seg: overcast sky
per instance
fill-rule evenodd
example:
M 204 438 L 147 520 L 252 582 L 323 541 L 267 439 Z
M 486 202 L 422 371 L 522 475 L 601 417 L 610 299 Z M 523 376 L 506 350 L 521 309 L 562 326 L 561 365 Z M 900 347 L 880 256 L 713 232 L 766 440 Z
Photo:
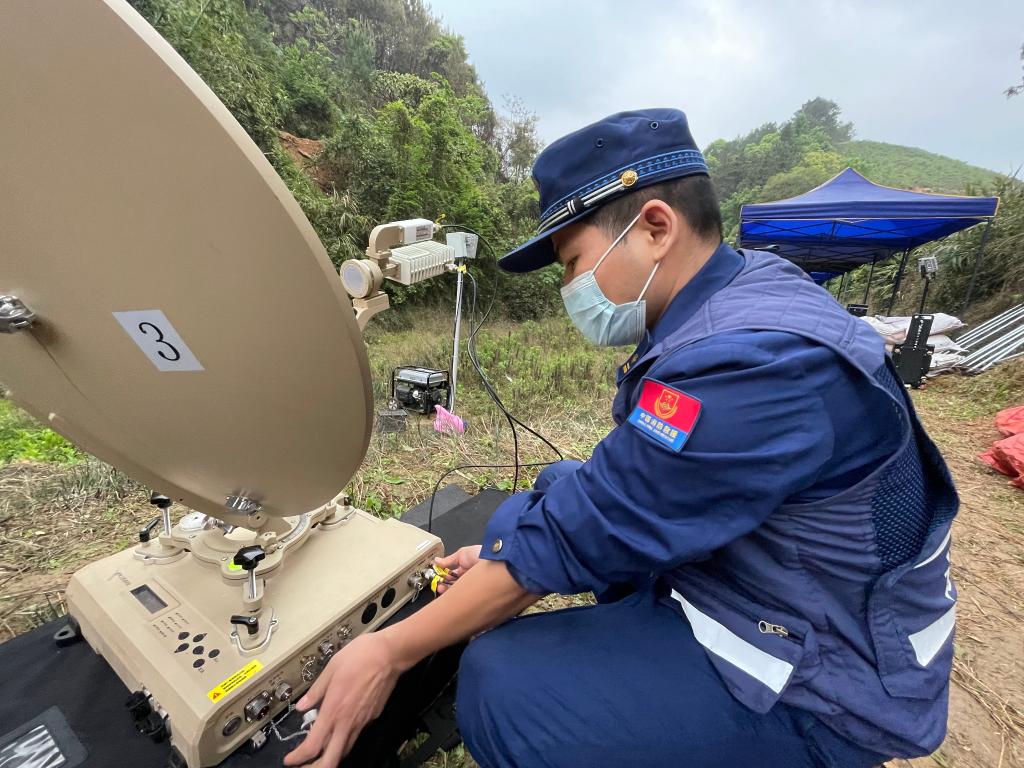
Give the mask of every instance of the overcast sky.
M 1024 164 L 1024 95 L 1008 100 L 1002 91 L 1022 78 L 1020 51 L 1024 38 L 1024 0 L 537 0 L 427 0 L 446 25 L 465 38 L 467 50 L 493 102 L 500 108 L 504 95 L 518 95 L 539 117 L 539 133 L 545 142 L 618 110 L 674 105 L 687 112 L 696 141 L 703 147 L 717 138 L 733 138 L 765 122 L 785 120 L 805 101 L 819 95 L 836 101 L 861 138 L 915 146 L 1006 173 Z

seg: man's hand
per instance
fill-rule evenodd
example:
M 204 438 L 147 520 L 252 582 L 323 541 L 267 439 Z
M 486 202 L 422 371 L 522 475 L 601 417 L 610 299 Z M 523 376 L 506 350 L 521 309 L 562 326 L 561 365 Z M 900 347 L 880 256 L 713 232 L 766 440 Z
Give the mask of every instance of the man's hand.
M 380 714 L 392 691 L 402 670 L 391 652 L 389 636 L 379 633 L 369 633 L 360 636 L 336 653 L 310 689 L 296 704 L 301 712 L 319 706 L 319 715 L 303 743 L 284 758 L 285 766 L 309 765 L 318 768 L 334 768 L 350 750 L 363 728 Z
M 287 766 L 309 765 L 315 768 L 334 768 L 351 749 L 363 728 L 380 714 L 400 675 L 430 654 L 517 615 L 540 597 L 523 589 L 509 573 L 504 563 L 479 559 L 480 547 L 465 547 L 437 564 L 450 563 L 461 578 L 447 588 L 452 592 L 442 600 L 433 600 L 407 619 L 372 633 L 361 635 L 335 654 L 316 682 L 297 704 L 298 709 L 304 711 L 319 705 L 319 715 L 304 742 L 284 758 Z
M 481 549 L 480 545 L 462 547 L 444 558 L 435 558 L 435 564 L 450 571 L 443 582 L 437 586 L 437 593 L 441 594 L 452 586 L 453 582 L 479 562 Z

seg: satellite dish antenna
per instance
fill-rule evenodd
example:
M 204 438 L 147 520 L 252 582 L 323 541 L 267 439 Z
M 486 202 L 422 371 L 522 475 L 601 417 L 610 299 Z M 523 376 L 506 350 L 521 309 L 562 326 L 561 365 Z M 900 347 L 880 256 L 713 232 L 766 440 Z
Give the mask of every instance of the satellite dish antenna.
M 82 448 L 188 507 L 227 520 L 258 505 L 261 514 L 273 517 L 302 514 L 328 502 L 347 484 L 365 455 L 371 429 L 372 397 L 366 353 L 350 304 L 321 242 L 275 170 L 215 95 L 160 36 L 124 1 L 96 0 L 54 4 L 15 0 L 3 3 L 0 26 L 0 136 L 0 211 L 0 295 L 0 329 L 0 379 L 20 405 Z
M 313 228 L 264 156 L 213 93 L 170 46 L 124 0 L 4 0 L 0 7 L 0 380 L 26 409 L 83 448 L 148 485 L 163 519 L 162 533 L 152 523 L 140 532 L 138 545 L 88 564 L 73 575 L 66 592 L 70 618 L 89 644 L 106 658 L 132 694 L 132 713 L 144 733 L 166 735 L 189 768 L 218 765 L 305 690 L 338 647 L 384 621 L 429 583 L 432 558 L 443 551 L 440 539 L 395 519 L 383 520 L 356 509 L 341 492 L 359 466 L 369 443 L 372 409 L 368 361 L 351 304 Z M 170 508 L 174 500 L 196 510 L 172 524 Z

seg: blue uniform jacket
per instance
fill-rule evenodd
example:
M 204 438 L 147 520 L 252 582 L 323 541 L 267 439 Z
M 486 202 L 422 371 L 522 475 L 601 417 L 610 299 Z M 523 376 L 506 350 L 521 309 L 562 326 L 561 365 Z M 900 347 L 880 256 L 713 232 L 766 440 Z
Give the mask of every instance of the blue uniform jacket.
M 857 373 L 829 349 L 797 335 L 775 331 L 738 331 L 715 335 L 658 359 L 658 380 L 700 401 L 700 415 L 682 450 L 675 451 L 626 420 L 647 367 L 635 368 L 630 365 L 688 320 L 707 299 L 734 278 L 743 263 L 740 254 L 724 243 L 672 302 L 649 335 L 618 373 L 619 389 L 614 416 L 618 426 L 598 444 L 588 462 L 561 462 L 542 471 L 535 490 L 513 495 L 496 510 L 485 535 L 483 557 L 504 561 L 520 585 L 534 593 L 604 592 L 617 583 L 637 583 L 708 554 L 753 529 L 786 501 L 823 498 L 869 473 L 897 447 L 898 435 L 884 426 L 891 404 L 874 390 L 858 386 Z M 881 418 L 863 418 L 877 412 Z

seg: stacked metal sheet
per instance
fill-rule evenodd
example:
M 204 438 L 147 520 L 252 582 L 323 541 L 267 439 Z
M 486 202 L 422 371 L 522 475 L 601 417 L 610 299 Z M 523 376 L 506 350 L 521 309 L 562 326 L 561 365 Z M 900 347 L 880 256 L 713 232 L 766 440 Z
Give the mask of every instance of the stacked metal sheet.
M 1002 362 L 1024 356 L 1024 302 L 1003 312 L 956 339 L 956 343 L 970 351 L 958 364 L 957 368 L 967 375 L 978 374 Z

